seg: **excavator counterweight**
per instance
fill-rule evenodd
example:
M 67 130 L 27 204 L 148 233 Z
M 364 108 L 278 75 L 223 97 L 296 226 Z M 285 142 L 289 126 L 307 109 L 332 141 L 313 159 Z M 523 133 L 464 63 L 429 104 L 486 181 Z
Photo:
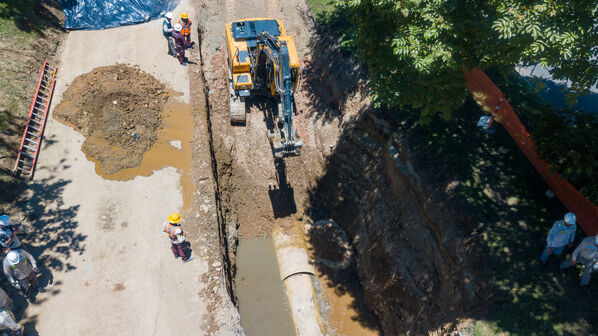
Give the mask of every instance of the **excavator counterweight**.
M 231 22 L 226 25 L 227 54 L 228 60 L 230 111 L 231 124 L 245 124 L 245 98 L 260 95 L 274 98 L 277 102 L 277 112 L 275 116 L 275 128 L 268 133 L 273 152 L 276 158 L 281 158 L 287 155 L 299 155 L 303 144 L 302 140 L 293 126 L 294 102 L 294 93 L 297 87 L 300 75 L 298 57 L 293 37 L 286 34 L 281 20 L 263 18 L 255 18 Z

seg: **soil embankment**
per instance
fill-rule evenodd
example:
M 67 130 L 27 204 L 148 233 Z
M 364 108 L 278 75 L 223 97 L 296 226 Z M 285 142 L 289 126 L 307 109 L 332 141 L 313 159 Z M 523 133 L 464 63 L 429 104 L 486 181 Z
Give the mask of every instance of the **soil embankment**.
M 488 283 L 478 272 L 483 266 L 472 231 L 476 224 L 467 214 L 472 209 L 458 194 L 458 184 L 451 184 L 442 171 L 442 164 L 428 165 L 434 155 L 412 138 L 412 130 L 377 119 L 373 110 L 345 129 L 334 152 L 329 158 L 327 171 L 312 191 L 311 200 L 314 219 L 334 218 L 347 233 L 354 249 L 357 271 L 365 292 L 368 306 L 374 310 L 379 319 L 385 334 L 426 333 L 435 331 L 444 334 L 450 331 L 459 317 L 479 309 Z M 319 269 L 334 278 L 335 270 L 325 263 L 319 263 Z M 329 253 L 329 245 L 314 245 L 315 254 Z M 338 290 L 350 290 L 341 280 L 336 283 Z M 399 132 L 390 132 L 397 127 Z

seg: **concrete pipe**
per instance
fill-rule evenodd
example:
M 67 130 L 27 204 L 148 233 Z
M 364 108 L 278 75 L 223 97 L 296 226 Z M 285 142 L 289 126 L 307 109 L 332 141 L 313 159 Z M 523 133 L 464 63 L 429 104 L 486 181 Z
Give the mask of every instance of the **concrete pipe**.
M 305 243 L 301 234 L 297 233 L 290 235 L 285 234 L 279 229 L 275 229 L 273 233 L 273 238 L 281 279 L 286 289 L 293 322 L 295 326 L 295 331 L 298 336 L 313 336 L 324 335 L 320 314 L 312 279 L 315 275 L 314 269 L 309 261 Z

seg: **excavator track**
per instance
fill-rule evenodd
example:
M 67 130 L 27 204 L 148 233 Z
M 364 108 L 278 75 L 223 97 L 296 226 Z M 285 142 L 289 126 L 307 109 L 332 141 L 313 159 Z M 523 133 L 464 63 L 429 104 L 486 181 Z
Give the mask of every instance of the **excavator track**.
M 233 82 L 229 67 L 228 73 L 229 77 L 228 81 L 229 95 L 230 116 L 230 120 L 231 124 L 245 125 L 246 121 L 246 108 L 244 100 L 236 95 L 233 86 Z

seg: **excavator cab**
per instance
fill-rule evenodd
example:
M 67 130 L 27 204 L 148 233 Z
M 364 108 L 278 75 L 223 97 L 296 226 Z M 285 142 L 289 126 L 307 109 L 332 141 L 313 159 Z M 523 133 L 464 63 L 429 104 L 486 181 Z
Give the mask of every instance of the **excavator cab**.
M 253 18 L 231 22 L 226 25 L 226 32 L 229 84 L 230 117 L 232 124 L 245 124 L 245 98 L 259 95 L 275 98 L 277 102 L 276 129 L 268 134 L 275 158 L 281 158 L 287 155 L 299 155 L 303 144 L 302 140 L 293 126 L 294 93 L 297 87 L 300 77 L 299 61 L 293 36 L 286 35 L 282 21 L 268 18 Z

